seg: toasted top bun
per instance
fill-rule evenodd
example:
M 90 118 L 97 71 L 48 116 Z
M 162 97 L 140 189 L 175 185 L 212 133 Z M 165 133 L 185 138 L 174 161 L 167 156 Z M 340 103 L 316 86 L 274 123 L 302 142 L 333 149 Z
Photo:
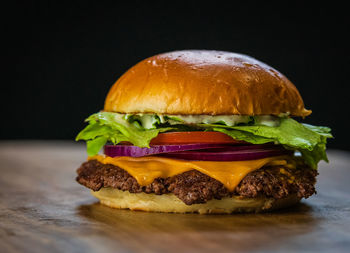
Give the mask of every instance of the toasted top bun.
M 205 114 L 210 115 L 278 115 L 282 113 L 304 117 L 310 114 L 311 110 L 306 110 L 302 99 L 296 87 L 283 75 L 273 68 L 249 56 L 229 52 L 200 50 L 186 50 L 160 54 L 146 59 L 140 62 L 127 71 L 111 88 L 105 101 L 104 111 L 127 113 L 147 113 L 193 115 Z

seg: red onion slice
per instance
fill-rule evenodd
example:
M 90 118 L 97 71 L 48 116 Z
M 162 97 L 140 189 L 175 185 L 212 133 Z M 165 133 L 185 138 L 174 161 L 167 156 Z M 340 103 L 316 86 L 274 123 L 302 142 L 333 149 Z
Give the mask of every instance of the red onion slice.
M 275 156 L 283 155 L 292 154 L 292 151 L 285 150 L 281 149 L 249 149 L 247 150 L 241 150 L 233 151 L 233 150 L 217 152 L 209 151 L 187 151 L 172 153 L 164 154 L 160 154 L 160 156 L 164 157 L 180 159 L 186 160 L 207 161 L 239 161 L 260 159 Z
M 150 148 L 142 148 L 130 145 L 104 145 L 104 152 L 107 156 L 114 157 L 121 156 L 140 157 L 152 155 L 157 155 L 165 157 L 187 160 L 210 161 L 237 161 L 259 159 L 267 157 L 287 154 L 291 154 L 292 152 L 284 149 L 282 146 L 270 144 L 252 145 L 241 145 L 209 144 L 187 144 L 183 145 L 155 145 Z
M 104 154 L 111 157 L 123 156 L 140 157 L 159 154 L 164 153 L 169 153 L 181 151 L 209 149 L 224 148 L 228 146 L 221 144 L 186 144 L 184 145 L 154 145 L 149 148 L 141 148 L 136 146 L 128 145 L 104 145 Z
M 214 149 L 210 148 L 206 149 L 201 149 L 201 152 L 216 152 L 214 153 L 220 152 L 231 151 L 248 150 L 255 149 L 253 150 L 262 149 L 284 150 L 283 146 L 279 145 L 272 144 L 268 143 L 270 144 L 259 144 L 241 145 L 227 145 L 220 147 L 218 147 Z

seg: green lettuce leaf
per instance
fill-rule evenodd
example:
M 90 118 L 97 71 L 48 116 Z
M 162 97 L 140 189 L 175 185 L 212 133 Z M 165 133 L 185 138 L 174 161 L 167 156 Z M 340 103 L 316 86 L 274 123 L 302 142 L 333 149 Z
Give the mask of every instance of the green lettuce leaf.
M 160 118 L 157 116 L 159 115 L 147 114 L 140 116 L 142 115 L 135 115 L 127 114 L 126 116 L 125 114 L 125 119 L 130 123 L 134 124 L 137 123 L 136 126 L 146 129 L 153 129 L 157 128 L 157 125 L 160 124 Z
M 291 147 L 307 149 L 312 150 L 315 145 L 320 141 L 320 134 L 290 118 L 282 119 L 279 126 L 273 127 L 262 125 L 257 125 L 233 126 L 231 127 L 223 125 L 210 125 L 217 128 L 231 129 L 250 133 L 254 135 L 275 140 L 280 144 L 284 144 Z
M 237 140 L 240 140 L 248 142 L 254 144 L 262 144 L 275 141 L 271 138 L 267 138 L 260 136 L 255 135 L 251 133 L 237 130 L 231 129 L 226 129 L 222 127 L 215 127 L 211 130 L 224 133 Z
M 328 161 L 325 150 L 326 150 L 326 142 L 327 138 L 332 138 L 330 132 L 330 128 L 324 127 L 320 127 L 299 123 L 293 119 L 289 118 L 283 118 L 278 126 L 255 125 L 229 126 L 214 124 L 200 124 L 202 127 L 216 131 L 222 132 L 236 139 L 243 140 L 255 144 L 260 144 L 269 142 L 273 142 L 284 145 L 288 149 L 300 151 L 306 163 L 316 169 L 318 161 L 323 160 Z
M 254 144 L 262 144 L 270 142 L 283 145 L 287 149 L 299 151 L 306 163 L 315 169 L 320 160 L 328 161 L 326 153 L 326 146 L 327 138 L 332 138 L 329 127 L 314 126 L 307 124 L 302 124 L 290 118 L 283 118 L 279 119 L 279 124 L 263 124 L 258 121 L 251 122 L 234 126 L 229 126 L 225 124 L 186 124 L 180 121 L 175 126 L 164 121 L 163 116 L 153 115 L 140 116 L 138 115 L 126 115 L 108 112 L 100 112 L 92 115 L 86 120 L 90 124 L 77 135 L 76 140 L 83 140 L 87 141 L 87 151 L 89 156 L 97 154 L 102 147 L 109 141 L 115 144 L 125 141 L 129 142 L 138 147 L 149 147 L 151 140 L 157 136 L 160 132 L 173 131 L 214 131 L 221 132 L 235 139 L 245 141 Z
M 107 138 L 106 136 L 99 136 L 99 137 L 89 140 L 88 139 L 86 143 L 87 145 L 87 153 L 89 156 L 93 156 L 97 154 L 106 143 L 108 139 Z
M 312 151 L 306 150 L 301 149 L 299 150 L 305 162 L 311 166 L 313 168 L 317 168 L 317 165 L 320 160 L 324 160 L 324 161 L 328 162 L 328 159 L 326 153 L 326 137 L 321 137 L 321 142 L 316 145 Z
M 143 129 L 140 125 L 136 126 L 130 123 L 126 120 L 119 114 L 107 112 L 100 112 L 90 116 L 90 117 L 85 120 L 90 124 L 80 132 L 76 138 L 76 140 L 83 140 L 87 141 L 87 152 L 89 156 L 96 155 L 103 146 L 109 141 L 115 144 L 117 144 L 123 141 L 127 141 L 131 143 L 136 146 L 143 147 L 149 147 L 150 141 L 154 138 L 161 132 L 167 131 L 173 129 L 169 127 L 154 129 L 146 130 L 148 129 Z

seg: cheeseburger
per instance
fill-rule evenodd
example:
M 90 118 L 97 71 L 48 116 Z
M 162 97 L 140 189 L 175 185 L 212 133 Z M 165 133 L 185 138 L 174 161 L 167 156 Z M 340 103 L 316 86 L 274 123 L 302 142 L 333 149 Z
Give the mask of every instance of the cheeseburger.
M 86 118 L 88 124 L 75 139 L 86 141 L 88 158 L 77 171 L 77 182 L 91 189 L 92 194 L 103 204 L 115 208 L 149 211 L 185 213 L 189 212 L 208 213 L 256 212 L 276 209 L 290 206 L 316 193 L 315 188 L 318 161 L 326 160 L 326 139 L 332 137 L 329 128 L 299 123 L 296 119 L 304 118 L 312 112 L 306 109 L 297 88 L 282 74 L 275 69 L 249 56 L 230 52 L 199 50 L 189 50 L 160 54 L 141 61 L 124 73 L 111 88 L 106 98 L 103 110 Z

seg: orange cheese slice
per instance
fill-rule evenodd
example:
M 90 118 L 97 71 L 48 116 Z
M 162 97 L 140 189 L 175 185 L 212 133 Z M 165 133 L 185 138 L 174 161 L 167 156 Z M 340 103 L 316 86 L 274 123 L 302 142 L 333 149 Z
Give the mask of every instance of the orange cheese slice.
M 155 156 L 143 157 L 110 157 L 101 155 L 97 155 L 88 158 L 88 160 L 96 160 L 104 164 L 111 164 L 119 167 L 123 169 L 133 176 L 142 187 L 150 184 L 157 178 L 165 178 L 174 176 L 190 170 L 197 170 L 221 182 L 228 190 L 233 191 L 243 178 L 249 173 L 260 168 L 269 163 L 285 163 L 286 156 L 270 157 L 256 160 L 238 161 L 189 161 L 160 157 Z

